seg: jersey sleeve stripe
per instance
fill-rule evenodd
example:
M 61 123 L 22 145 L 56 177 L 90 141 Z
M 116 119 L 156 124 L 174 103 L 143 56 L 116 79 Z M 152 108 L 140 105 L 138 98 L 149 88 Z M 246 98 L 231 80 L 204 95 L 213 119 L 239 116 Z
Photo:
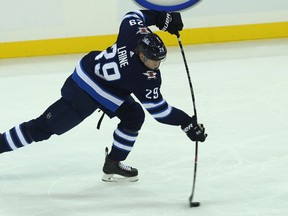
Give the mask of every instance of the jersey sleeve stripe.
M 172 107 L 165 101 L 167 100 L 162 99 L 160 102 L 156 103 L 142 103 L 144 107 L 155 119 L 164 118 L 168 116 L 171 112 L 172 111 Z
M 155 119 L 164 118 L 168 116 L 171 112 L 172 110 L 172 106 L 168 105 L 167 109 L 164 110 L 160 112 L 152 114 L 151 112 L 151 114 Z
M 115 112 L 124 101 L 124 99 L 119 98 L 113 95 L 109 92 L 100 87 L 100 86 L 89 77 L 81 67 L 80 62 L 77 65 L 75 70 L 72 76 L 72 78 L 79 86 L 81 88 L 97 101 L 102 104 L 107 108 L 112 111 Z
M 160 102 L 156 103 L 143 103 L 144 108 L 148 110 L 153 109 L 159 107 L 165 103 L 167 103 L 163 98 Z
M 127 18 L 130 18 L 143 19 L 141 20 L 145 21 L 145 18 L 143 14 L 140 10 L 136 10 L 132 12 L 127 14 L 123 17 L 123 20 Z

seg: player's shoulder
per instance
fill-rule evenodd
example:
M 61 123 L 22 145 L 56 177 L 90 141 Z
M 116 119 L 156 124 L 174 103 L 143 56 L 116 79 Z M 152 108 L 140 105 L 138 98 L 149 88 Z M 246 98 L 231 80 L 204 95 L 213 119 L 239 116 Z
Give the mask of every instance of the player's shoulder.
M 96 50 L 92 50 L 94 51 L 91 51 L 86 55 L 95 56 L 101 53 L 103 51 Z
M 85 62 L 89 62 L 94 61 L 96 56 L 100 53 L 101 53 L 101 51 L 93 50 L 95 51 L 91 51 L 82 57 L 81 61 L 82 63 Z
M 162 81 L 161 80 L 161 74 L 159 70 L 155 71 L 156 70 L 151 70 L 147 68 L 142 65 L 138 65 L 138 67 L 135 67 L 134 73 L 136 74 L 135 76 L 135 80 L 137 80 L 135 83 L 135 84 L 145 88 L 154 87 L 160 87 Z

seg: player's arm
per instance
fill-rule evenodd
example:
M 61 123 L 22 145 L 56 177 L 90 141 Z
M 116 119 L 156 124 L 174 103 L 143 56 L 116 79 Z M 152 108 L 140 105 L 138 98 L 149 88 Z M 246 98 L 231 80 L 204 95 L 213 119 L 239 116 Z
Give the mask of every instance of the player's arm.
M 168 104 L 166 100 L 162 98 L 161 94 L 159 89 L 154 90 L 150 91 L 146 89 L 147 93 L 146 92 L 145 98 L 140 96 L 136 96 L 140 101 L 144 107 L 154 118 L 156 120 L 161 123 L 170 125 L 181 126 L 181 128 L 192 141 L 196 141 L 204 142 L 207 136 L 205 133 L 205 129 L 203 125 L 197 123 L 194 117 L 191 117 L 183 111 L 172 106 Z
M 167 12 L 163 11 L 147 10 L 142 10 L 140 11 L 144 14 L 146 22 L 148 26 L 152 25 L 156 25 L 160 30 L 164 31 L 168 31 L 169 33 L 177 35 L 179 31 L 181 31 L 183 28 L 183 24 L 181 16 L 182 15 L 178 12 Z
M 176 34 L 183 29 L 183 24 L 181 16 L 181 14 L 177 12 L 169 12 L 150 10 L 135 10 L 137 11 L 132 11 L 126 14 L 123 19 L 122 24 L 126 22 L 127 23 L 128 22 L 130 26 L 141 27 L 148 27 L 154 25 L 156 25 L 159 29 L 163 31 L 167 31 L 172 34 Z
M 185 122 L 189 117 L 186 113 L 174 107 L 167 103 L 167 101 L 161 97 L 160 96 L 159 100 L 152 100 L 148 101 L 146 100 L 141 102 L 144 108 L 151 114 L 154 119 L 161 123 L 165 124 L 178 126 Z M 150 97 L 149 94 L 153 95 L 152 91 L 151 93 L 147 92 L 147 96 Z

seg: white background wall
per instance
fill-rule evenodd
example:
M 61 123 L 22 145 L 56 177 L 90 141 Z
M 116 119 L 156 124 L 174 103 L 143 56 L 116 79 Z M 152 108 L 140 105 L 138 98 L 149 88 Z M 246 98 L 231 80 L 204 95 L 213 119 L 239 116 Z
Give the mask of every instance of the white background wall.
M 1 5 L 0 10 L 0 42 L 18 41 L 44 39 L 99 35 L 112 34 L 117 33 L 120 20 L 123 15 L 130 10 L 139 9 L 139 6 L 135 4 L 133 0 L 108 0 L 104 1 L 98 0 L 6 0 L 0 0 Z M 288 0 L 243 0 L 239 1 L 227 0 L 204 0 L 195 7 L 185 10 L 182 14 L 184 22 L 186 28 L 234 25 L 256 23 L 279 22 L 288 21 Z

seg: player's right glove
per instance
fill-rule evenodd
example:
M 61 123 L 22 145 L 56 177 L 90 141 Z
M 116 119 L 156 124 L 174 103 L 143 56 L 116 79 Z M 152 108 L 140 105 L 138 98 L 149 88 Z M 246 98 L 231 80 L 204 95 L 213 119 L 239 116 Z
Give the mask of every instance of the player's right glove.
M 181 128 L 192 141 L 197 141 L 204 142 L 207 136 L 206 132 L 205 134 L 205 129 L 203 125 L 204 124 L 197 124 L 195 117 L 194 115 L 191 119 L 191 116 L 186 122 L 181 125 Z
M 163 31 L 167 31 L 171 34 L 179 35 L 177 33 L 183 29 L 183 24 L 181 16 L 181 14 L 177 12 L 160 12 L 160 14 L 157 20 L 156 25 L 159 29 Z

